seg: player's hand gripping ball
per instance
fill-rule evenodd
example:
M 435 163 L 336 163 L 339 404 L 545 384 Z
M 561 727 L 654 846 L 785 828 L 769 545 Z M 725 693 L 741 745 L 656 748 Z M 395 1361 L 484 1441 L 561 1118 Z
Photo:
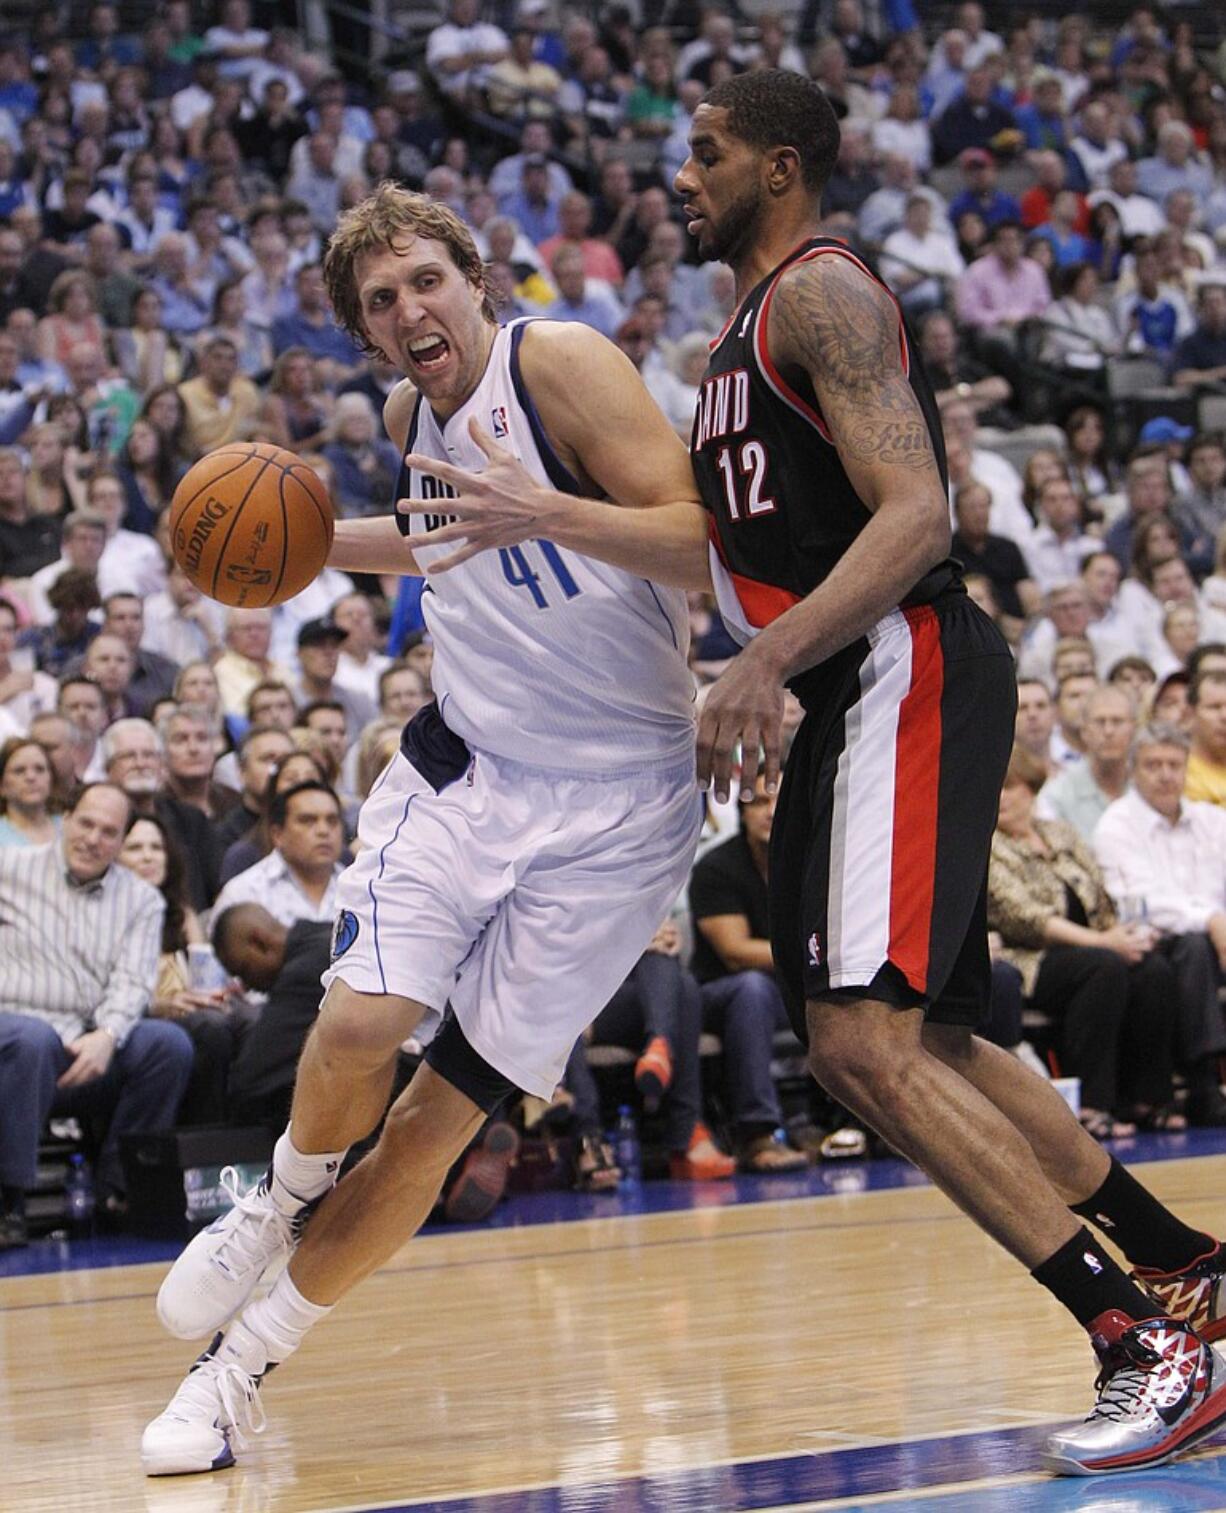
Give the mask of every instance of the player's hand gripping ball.
M 324 567 L 334 536 L 334 515 L 329 495 L 319 475 L 296 454 L 268 443 L 235 442 L 212 451 L 194 465 L 178 485 L 171 504 L 170 537 L 175 562 L 204 594 L 231 607 L 262 608 L 282 603 L 301 592 Z

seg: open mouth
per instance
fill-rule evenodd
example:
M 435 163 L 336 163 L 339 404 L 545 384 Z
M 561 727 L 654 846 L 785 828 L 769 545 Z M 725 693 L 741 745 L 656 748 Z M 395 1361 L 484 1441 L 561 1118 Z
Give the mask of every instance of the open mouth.
M 448 342 L 440 336 L 433 335 L 415 340 L 409 346 L 409 357 L 413 367 L 418 371 L 428 373 L 436 370 L 444 366 L 450 354 L 450 347 Z

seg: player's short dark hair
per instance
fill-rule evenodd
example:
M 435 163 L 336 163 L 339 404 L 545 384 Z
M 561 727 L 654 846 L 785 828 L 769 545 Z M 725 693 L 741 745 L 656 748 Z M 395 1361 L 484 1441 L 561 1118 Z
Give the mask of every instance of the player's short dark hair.
M 736 137 L 762 152 L 781 145 L 794 147 L 800 159 L 803 182 L 812 193 L 819 194 L 824 188 L 834 168 L 840 144 L 840 128 L 832 105 L 820 87 L 813 81 L 789 70 L 769 69 L 734 76 L 716 83 L 703 98 L 703 104 L 728 111 L 728 130 Z
M 318 792 L 326 794 L 335 803 L 338 815 L 342 812 L 339 798 L 333 789 L 323 782 L 309 780 L 295 785 L 282 792 L 274 794 L 269 807 L 268 822 L 271 827 L 282 827 L 287 823 L 289 804 L 295 797 L 304 793 Z

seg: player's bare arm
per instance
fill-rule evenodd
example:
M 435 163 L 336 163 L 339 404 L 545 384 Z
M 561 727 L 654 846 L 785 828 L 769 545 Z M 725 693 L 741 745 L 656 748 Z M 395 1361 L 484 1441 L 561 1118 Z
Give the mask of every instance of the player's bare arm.
M 327 565 L 345 572 L 383 574 L 393 570 L 403 575 L 421 576 L 421 570 L 414 559 L 408 539 L 402 535 L 395 517 L 389 515 L 364 520 L 337 520 L 333 542 Z M 399 451 L 403 452 L 417 397 L 417 390 L 411 382 L 403 380 L 393 389 L 384 405 L 384 423 L 389 436 Z
M 800 264 L 783 275 L 772 303 L 767 335 L 773 360 L 784 374 L 806 373 L 846 472 L 872 518 L 825 581 L 804 600 L 772 623 L 734 660 L 707 696 L 698 733 L 699 780 L 714 779 L 717 794 L 727 796 L 735 748 L 743 745 L 742 794 L 752 794 L 761 742 L 768 785 L 777 783 L 783 683 L 851 643 L 896 606 L 919 579 L 946 555 L 949 545 L 948 505 L 923 415 L 903 368 L 898 313 L 887 293 L 845 259 L 829 255 Z
M 631 362 L 607 338 L 580 324 L 539 322 L 527 328 L 520 348 L 523 377 L 556 453 L 591 497 L 579 497 L 540 486 L 509 452 L 473 423 L 472 434 L 490 461 L 479 475 L 425 457 L 409 456 L 409 466 L 432 474 L 459 491 L 447 507 L 458 521 L 432 533 L 431 544 L 460 543 L 455 553 L 431 566 L 432 573 L 448 570 L 481 551 L 515 545 L 537 537 L 670 586 L 710 590 L 706 514 L 700 503 L 687 451 L 647 391 Z M 400 501 L 404 512 L 420 507 L 420 502 Z

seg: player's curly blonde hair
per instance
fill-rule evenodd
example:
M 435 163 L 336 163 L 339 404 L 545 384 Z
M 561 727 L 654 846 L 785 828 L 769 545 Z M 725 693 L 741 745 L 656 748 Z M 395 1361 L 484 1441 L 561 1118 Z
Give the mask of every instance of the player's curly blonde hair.
M 483 265 L 471 233 L 453 209 L 390 181 L 382 181 L 371 195 L 342 216 L 328 244 L 323 263 L 324 282 L 338 321 L 368 355 L 386 359 L 386 355 L 370 341 L 363 322 L 355 270 L 359 257 L 388 249 L 395 250 L 409 238 L 417 236 L 442 243 L 466 280 L 483 294 L 482 315 L 492 323 L 498 322 L 493 301 L 485 285 Z

